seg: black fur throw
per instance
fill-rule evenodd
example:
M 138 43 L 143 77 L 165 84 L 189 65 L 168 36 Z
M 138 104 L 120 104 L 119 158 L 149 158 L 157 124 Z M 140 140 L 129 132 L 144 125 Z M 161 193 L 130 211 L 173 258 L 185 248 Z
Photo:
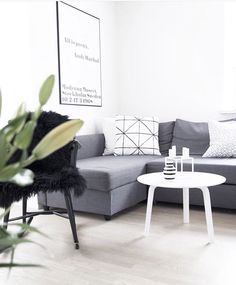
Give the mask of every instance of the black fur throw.
M 0 183 L 0 207 L 7 208 L 14 202 L 21 200 L 24 197 L 30 198 L 29 197 L 36 194 L 41 191 L 46 193 L 49 192 L 54 192 L 58 191 L 63 193 L 65 191 L 74 191 L 74 195 L 77 196 L 81 195 L 86 187 L 85 179 L 79 174 L 79 170 L 72 163 L 71 157 L 73 146 L 73 142 L 70 142 L 65 146 L 42 160 L 37 161 L 28 167 L 30 169 L 34 172 L 35 176 L 33 184 L 26 187 L 21 187 L 12 183 Z M 51 130 L 62 123 L 68 121 L 68 117 L 51 111 L 49 112 L 42 112 L 38 120 L 37 126 L 34 133 L 32 142 L 29 148 L 29 154 L 40 140 Z M 11 160 L 12 161 L 16 160 L 21 155 L 18 151 Z

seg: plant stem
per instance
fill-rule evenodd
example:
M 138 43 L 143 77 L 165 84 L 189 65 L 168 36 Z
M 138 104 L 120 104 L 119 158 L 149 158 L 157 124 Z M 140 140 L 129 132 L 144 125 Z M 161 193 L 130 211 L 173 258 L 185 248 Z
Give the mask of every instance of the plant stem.
M 6 161 L 8 161 L 16 151 L 17 149 L 17 147 L 15 146 L 11 146 L 11 148 L 8 154 L 7 153 Z
M 10 264 L 12 265 L 13 264 L 15 249 L 14 245 L 11 252 L 11 260 Z M 8 273 L 8 278 L 10 275 L 12 267 L 10 265 Z
M 24 168 L 29 165 L 33 163 L 33 162 L 37 160 L 37 158 L 33 155 L 31 155 L 31 156 L 26 159 L 28 160 L 23 161 L 22 164 L 22 168 Z

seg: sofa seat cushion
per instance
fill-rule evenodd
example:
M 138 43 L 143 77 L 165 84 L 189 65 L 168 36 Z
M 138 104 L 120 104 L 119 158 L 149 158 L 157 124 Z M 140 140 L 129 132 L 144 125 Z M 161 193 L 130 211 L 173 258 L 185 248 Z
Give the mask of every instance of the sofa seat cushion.
M 86 179 L 87 183 L 87 188 L 97 190 L 104 191 L 108 191 L 135 181 L 139 175 L 146 173 L 146 164 L 151 161 L 157 159 L 157 155 L 153 156 L 146 155 L 146 156 L 137 155 L 135 156 L 117 156 L 119 157 L 111 156 L 102 156 L 84 159 L 77 161 L 77 166 L 79 169 L 81 175 Z
M 204 158 L 197 156 L 199 157 L 194 157 L 194 165 L 195 171 L 202 172 L 206 172 L 218 174 L 223 176 L 227 179 L 226 180 L 225 184 L 231 184 L 236 185 L 236 158 Z M 149 162 L 147 165 L 147 173 L 155 172 L 159 172 L 163 170 L 164 164 L 164 158 Z M 191 169 L 191 163 L 192 162 L 188 161 L 184 163 L 184 170 L 190 171 Z

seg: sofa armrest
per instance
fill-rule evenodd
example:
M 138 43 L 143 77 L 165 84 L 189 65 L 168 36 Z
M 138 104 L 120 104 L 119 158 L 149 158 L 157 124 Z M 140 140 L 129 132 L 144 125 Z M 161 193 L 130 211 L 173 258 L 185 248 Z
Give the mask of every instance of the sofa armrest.
M 103 134 L 93 134 L 91 135 L 85 135 L 77 136 L 75 139 L 79 142 L 80 146 L 80 147 L 77 153 L 77 160 L 79 159 L 83 159 L 93 157 L 100 156 L 103 154 L 105 146 L 105 139 Z

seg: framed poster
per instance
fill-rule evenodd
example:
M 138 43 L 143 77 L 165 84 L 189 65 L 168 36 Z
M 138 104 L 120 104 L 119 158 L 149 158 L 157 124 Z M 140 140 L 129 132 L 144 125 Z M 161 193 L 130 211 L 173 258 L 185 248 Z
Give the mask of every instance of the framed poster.
M 95 106 L 100 107 L 102 106 L 102 95 L 101 72 L 101 58 L 100 35 L 100 19 L 61 1 L 56 3 L 57 17 L 58 59 L 59 81 L 60 104 L 73 105 Z

